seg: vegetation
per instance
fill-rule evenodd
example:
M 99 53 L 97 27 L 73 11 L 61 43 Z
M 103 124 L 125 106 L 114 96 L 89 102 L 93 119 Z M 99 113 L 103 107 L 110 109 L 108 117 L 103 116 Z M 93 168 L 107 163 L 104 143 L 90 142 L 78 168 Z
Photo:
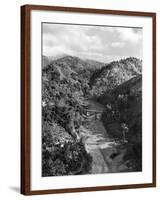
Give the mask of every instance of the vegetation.
M 104 104 L 106 108 L 103 114 L 102 119 L 104 125 L 110 137 L 116 140 L 121 142 L 119 146 L 119 150 L 124 149 L 128 150 L 124 156 L 124 162 L 127 162 L 129 172 L 130 171 L 142 171 L 142 159 L 141 161 L 142 155 L 142 90 L 141 92 L 142 77 L 140 76 L 132 79 L 124 83 L 113 90 L 110 94 L 104 95 L 98 98 L 98 101 Z
M 82 124 L 84 120 L 83 116 L 84 112 L 84 107 L 87 103 L 85 99 L 89 94 L 88 77 L 91 72 L 84 67 L 86 66 L 82 66 L 83 61 L 80 68 L 75 66 L 76 62 L 71 62 L 70 57 L 62 58 L 51 63 L 43 69 L 42 74 L 42 101 L 43 139 L 43 164 L 42 175 L 45 176 L 61 175 L 74 174 L 81 174 L 89 172 L 91 165 L 92 160 L 90 156 L 86 151 L 84 145 L 81 141 L 79 135 L 79 129 Z M 79 69 L 79 75 L 77 73 Z
M 85 174 L 89 172 L 91 167 L 92 166 L 87 164 L 93 161 L 91 157 L 86 151 L 82 142 L 80 141 L 75 141 L 71 140 L 69 141 L 64 141 L 64 143 L 59 143 L 55 144 L 54 141 L 52 141 L 54 145 L 51 145 L 53 146 L 47 148 L 43 148 L 43 164 L 42 175 L 45 176 L 72 175 L 81 174 Z
M 80 128 L 85 122 L 85 108 L 88 104 L 88 99 L 94 99 L 105 107 L 102 117 L 103 123 L 110 137 L 121 142 L 125 138 L 129 143 L 122 142 L 118 149 L 126 148 L 127 152 L 124 157 L 124 162 L 128 162 L 128 169 L 132 171 L 137 171 L 141 170 L 141 156 L 142 152 L 141 147 L 142 140 L 141 137 L 142 133 L 141 126 L 142 121 L 141 116 L 141 98 L 142 94 L 141 89 L 141 67 L 142 61 L 135 58 L 129 58 L 125 59 L 105 65 L 101 63 L 89 60 L 85 60 L 70 56 L 66 56 L 49 62 L 45 56 L 44 61 L 45 65 L 42 69 L 42 138 L 43 138 L 42 145 L 43 149 L 42 150 L 42 176 L 51 176 L 75 174 L 83 174 L 90 173 L 92 162 L 92 158 L 86 150 L 85 146 L 80 137 Z
M 136 58 L 131 57 L 129 58 L 123 59 L 119 61 L 115 61 L 108 64 L 104 66 L 99 70 L 96 70 L 95 73 L 93 73 L 90 79 L 90 83 L 92 95 L 96 96 L 100 96 L 104 94 L 106 91 L 107 90 L 112 90 L 116 88 L 118 86 L 134 77 L 135 77 L 141 74 L 142 62 L 142 61 Z

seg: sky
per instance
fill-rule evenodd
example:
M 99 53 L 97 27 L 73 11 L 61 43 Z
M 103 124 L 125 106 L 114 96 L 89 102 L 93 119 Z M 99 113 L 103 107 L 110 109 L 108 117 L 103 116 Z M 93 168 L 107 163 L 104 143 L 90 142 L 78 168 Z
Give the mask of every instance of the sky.
M 60 24 L 43 23 L 42 35 L 43 45 L 43 55 L 57 57 L 57 56 L 66 55 L 76 56 L 85 59 L 89 59 L 96 60 L 102 62 L 109 62 L 123 58 L 130 57 L 130 56 L 135 57 L 142 59 L 142 40 L 143 30 L 140 28 L 117 27 L 97 26 L 92 26 Z

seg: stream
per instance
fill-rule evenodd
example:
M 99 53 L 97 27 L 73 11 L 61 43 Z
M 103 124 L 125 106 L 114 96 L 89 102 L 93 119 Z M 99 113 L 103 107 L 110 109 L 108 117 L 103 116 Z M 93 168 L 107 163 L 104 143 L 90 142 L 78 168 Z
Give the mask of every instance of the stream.
M 85 145 L 86 150 L 92 157 L 92 168 L 90 173 L 92 174 L 103 173 L 109 173 L 120 172 L 124 170 L 125 170 L 126 166 L 123 162 L 123 157 L 125 153 L 125 150 L 118 151 L 117 148 L 118 143 L 110 139 L 104 126 L 101 120 L 99 119 L 91 118 L 86 125 L 81 127 L 81 135 L 83 135 L 83 141 Z M 93 105 L 91 106 L 94 107 L 94 104 L 97 110 L 99 105 L 102 110 L 102 106 L 96 102 L 93 101 L 93 100 L 89 102 Z

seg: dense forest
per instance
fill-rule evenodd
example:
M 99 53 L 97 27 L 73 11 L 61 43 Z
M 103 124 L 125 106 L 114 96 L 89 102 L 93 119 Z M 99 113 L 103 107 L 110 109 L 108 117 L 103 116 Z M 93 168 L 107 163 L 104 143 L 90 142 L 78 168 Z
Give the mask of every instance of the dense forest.
M 85 146 L 85 142 L 81 132 L 86 123 L 86 108 L 89 103 L 89 99 L 92 99 L 102 105 L 104 109 L 100 120 L 101 120 L 110 138 L 116 142 L 117 156 L 124 148 L 126 150 L 122 160 L 126 164 L 127 168 L 120 171 L 140 171 L 142 168 L 141 162 L 142 156 L 142 102 L 142 61 L 136 58 L 128 58 L 106 64 L 91 60 L 85 60 L 71 56 L 66 56 L 53 60 L 43 56 L 42 79 L 42 150 L 42 176 L 74 175 L 77 174 L 91 174 L 93 157 L 87 150 Z M 115 156 L 111 154 L 111 158 Z

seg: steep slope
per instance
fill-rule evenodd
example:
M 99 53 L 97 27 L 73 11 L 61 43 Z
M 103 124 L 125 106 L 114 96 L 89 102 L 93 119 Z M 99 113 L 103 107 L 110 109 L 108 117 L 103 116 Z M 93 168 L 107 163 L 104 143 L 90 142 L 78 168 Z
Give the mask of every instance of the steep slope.
M 131 79 L 120 85 L 113 90 L 109 93 L 107 93 L 107 92 L 98 98 L 97 100 L 105 106 L 104 122 L 104 123 L 109 129 L 109 124 L 114 124 L 118 123 L 119 125 L 122 123 L 127 123 L 130 128 L 138 118 L 139 117 L 141 117 L 142 111 L 142 76 L 138 76 Z M 113 125 L 113 130 L 110 130 L 112 136 L 113 135 L 122 137 L 121 131 L 121 128 L 116 129 L 116 126 Z
M 70 79 L 70 78 L 75 79 L 85 79 L 84 82 L 86 81 L 88 82 L 90 77 L 95 70 L 100 68 L 105 64 L 96 61 L 88 60 L 83 60 L 77 57 L 70 56 L 66 56 L 50 61 L 50 59 L 44 56 L 43 57 L 43 72 L 47 74 L 49 74 L 53 72 L 59 74 L 60 74 L 60 79 L 62 80 L 63 78 Z
M 92 94 L 98 96 L 99 96 L 105 92 L 106 90 L 110 90 L 115 88 L 119 85 L 126 81 L 127 81 L 136 76 L 141 74 L 142 70 L 142 61 L 136 58 L 127 58 L 119 61 L 113 62 L 105 66 L 100 69 L 95 71 L 92 75 L 90 79 L 90 85 L 92 90 Z
M 125 82 L 117 87 L 108 94 L 107 93 L 98 98 L 98 101 L 105 106 L 105 112 L 103 113 L 102 120 L 105 127 L 110 137 L 118 141 L 123 141 L 119 148 L 119 151 L 126 149 L 126 152 L 123 158 L 124 162 L 128 162 L 128 171 L 132 170 L 137 171 L 141 171 L 142 167 L 142 161 L 141 163 L 142 153 L 142 76 L 140 75 Z
M 84 81 L 79 77 L 77 72 L 70 66 L 66 59 L 60 59 L 60 62 L 56 61 L 52 61 L 49 65 L 42 69 L 42 116 L 43 124 L 42 122 L 43 136 L 43 148 L 42 152 L 43 158 L 43 167 L 42 172 L 43 176 L 67 175 L 88 173 L 90 169 L 92 159 L 86 151 L 83 143 L 78 140 L 78 134 L 79 128 L 83 119 L 83 110 L 85 87 L 86 87 Z

